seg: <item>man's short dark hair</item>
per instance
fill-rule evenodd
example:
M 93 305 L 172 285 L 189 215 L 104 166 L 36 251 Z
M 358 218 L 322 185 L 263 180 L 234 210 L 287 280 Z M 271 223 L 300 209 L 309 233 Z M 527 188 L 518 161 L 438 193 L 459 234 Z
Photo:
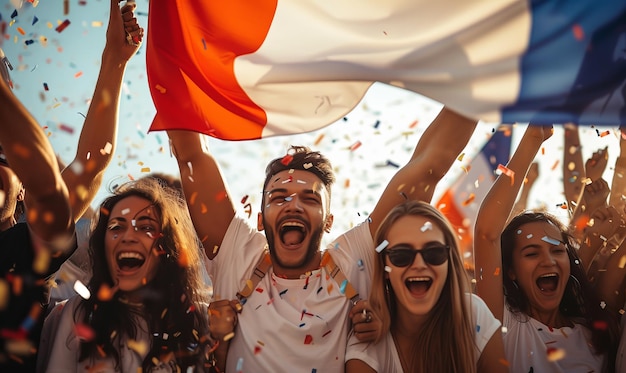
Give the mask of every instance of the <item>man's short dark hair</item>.
M 285 156 L 272 160 L 267 166 L 265 172 L 266 175 L 263 187 L 264 192 L 273 177 L 279 172 L 292 169 L 310 172 L 317 176 L 323 183 L 330 194 L 331 187 L 335 180 L 334 173 L 330 161 L 318 151 L 313 151 L 309 148 L 305 146 L 297 146 L 291 145 Z

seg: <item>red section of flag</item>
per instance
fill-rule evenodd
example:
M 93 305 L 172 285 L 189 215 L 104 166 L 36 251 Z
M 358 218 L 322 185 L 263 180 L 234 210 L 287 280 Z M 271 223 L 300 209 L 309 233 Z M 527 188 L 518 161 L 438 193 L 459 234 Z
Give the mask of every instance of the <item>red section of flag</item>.
M 234 140 L 260 138 L 266 121 L 266 113 L 249 98 L 237 83 L 234 72 L 234 61 L 237 56 L 251 53 L 258 49 L 263 42 L 273 18 L 277 0 L 256 1 L 252 7 L 249 2 L 241 0 L 218 1 L 152 0 L 150 4 L 147 49 L 147 68 L 149 85 L 157 113 L 150 130 L 184 129 L 204 133 L 218 138 Z M 219 129 L 212 127 L 205 118 L 220 125 Z

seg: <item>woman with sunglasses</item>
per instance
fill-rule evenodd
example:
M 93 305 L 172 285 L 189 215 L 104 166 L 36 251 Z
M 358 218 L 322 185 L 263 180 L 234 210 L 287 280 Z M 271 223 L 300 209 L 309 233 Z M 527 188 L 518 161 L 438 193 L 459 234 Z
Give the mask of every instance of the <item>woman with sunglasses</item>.
M 527 129 L 505 171 L 498 177 L 483 201 L 478 214 L 474 237 L 475 265 L 477 269 L 477 293 L 485 302 L 507 330 L 503 335 L 504 345 L 511 372 L 613 372 L 617 335 L 615 324 L 607 310 L 603 309 L 602 303 L 591 290 L 571 236 L 560 222 L 550 215 L 540 212 L 526 212 L 515 217 L 507 224 L 508 219 L 527 170 L 542 145 L 552 134 L 552 127 L 530 126 Z
M 471 294 L 469 281 L 458 248 L 456 234 L 447 219 L 437 210 L 426 202 L 408 201 L 394 208 L 382 222 L 376 234 L 376 241 L 378 245 L 370 301 L 373 310 L 382 321 L 384 334 L 379 336 L 373 344 L 359 343 L 353 335 L 349 341 L 346 359 L 346 372 L 508 372 L 507 367 L 502 364 L 504 353 L 499 324 L 482 300 Z

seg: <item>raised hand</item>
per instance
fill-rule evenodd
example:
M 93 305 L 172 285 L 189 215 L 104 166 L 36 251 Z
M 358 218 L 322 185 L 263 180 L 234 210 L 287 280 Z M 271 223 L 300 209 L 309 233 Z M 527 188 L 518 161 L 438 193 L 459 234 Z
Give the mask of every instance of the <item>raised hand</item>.
M 608 147 L 603 148 L 605 149 L 600 149 L 593 153 L 591 157 L 586 161 L 585 165 L 586 177 L 590 178 L 593 182 L 601 178 L 607 165 L 608 161 Z

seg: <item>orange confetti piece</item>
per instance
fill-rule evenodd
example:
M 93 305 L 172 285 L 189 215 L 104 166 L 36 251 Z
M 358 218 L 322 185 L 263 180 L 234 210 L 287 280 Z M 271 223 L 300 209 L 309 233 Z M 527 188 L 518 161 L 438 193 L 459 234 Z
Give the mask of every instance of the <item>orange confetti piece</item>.
M 316 139 L 314 142 L 315 147 L 316 146 L 319 145 L 320 141 L 321 142 L 325 135 L 324 134 L 320 134 Z
M 418 120 L 415 120 L 409 125 L 410 126 L 408 127 L 412 129 L 418 125 Z
M 473 193 L 471 193 L 468 198 L 464 201 L 463 200 L 462 206 L 467 206 L 472 203 L 475 199 L 475 194 Z
M 556 160 L 554 164 L 551 166 L 551 170 L 555 171 L 554 170 L 556 169 L 560 162 L 559 160 Z
M 74 77 L 77 78 L 78 78 L 83 75 L 82 71 L 78 71 L 80 72 L 75 73 Z
M 215 200 L 218 202 L 222 201 L 227 198 L 227 193 L 224 189 L 223 191 L 218 192 L 215 197 Z
M 360 141 L 356 141 L 355 143 L 351 145 L 349 149 L 351 150 L 349 151 L 354 151 L 358 149 L 362 144 Z
M 494 276 L 499 276 L 500 274 L 501 269 L 502 268 L 498 267 L 494 270 Z
M 17 31 L 22 35 L 25 35 L 25 31 L 20 27 L 17 27 Z
M 576 24 L 572 26 L 572 31 L 574 36 L 576 40 L 581 41 L 585 38 L 583 37 L 585 37 L 583 28 L 580 25 Z

